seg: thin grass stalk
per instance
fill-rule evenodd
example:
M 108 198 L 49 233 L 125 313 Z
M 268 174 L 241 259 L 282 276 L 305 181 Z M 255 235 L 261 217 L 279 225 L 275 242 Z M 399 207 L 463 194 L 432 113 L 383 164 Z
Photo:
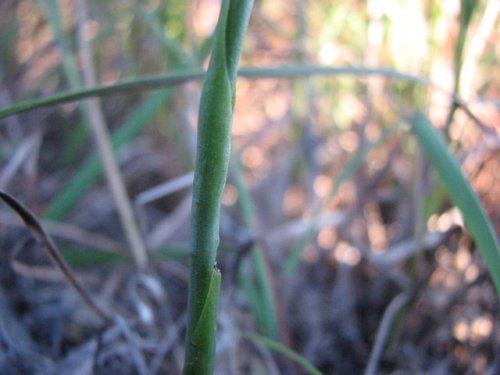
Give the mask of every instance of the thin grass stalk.
M 251 333 L 244 333 L 244 336 L 251 340 L 255 342 L 263 345 L 274 351 L 275 351 L 287 357 L 292 360 L 296 363 L 301 366 L 305 373 L 312 375 L 321 375 L 321 372 L 305 358 L 296 352 L 283 345 L 279 342 L 267 337 Z
M 390 334 L 391 329 L 398 314 L 408 302 L 408 297 L 404 294 L 399 294 L 392 300 L 385 310 L 381 321 L 377 330 L 374 344 L 366 367 L 363 375 L 376 375 L 378 371 L 378 366 L 388 339 Z
M 185 83 L 204 78 L 206 72 L 199 70 L 180 70 L 166 74 L 150 75 L 124 80 L 111 84 L 75 90 L 44 97 L 17 102 L 10 106 L 0 109 L 0 118 L 47 106 L 67 103 L 94 96 L 104 96 L 142 90 L 152 90 L 177 86 Z M 358 66 L 333 67 L 317 65 L 286 65 L 273 67 L 246 67 L 238 70 L 238 77 L 251 79 L 282 78 L 289 79 L 306 78 L 314 76 L 380 76 L 390 79 L 406 81 L 430 87 L 446 92 L 443 88 L 420 76 L 402 73 L 392 69 L 384 68 L 370 68 Z
M 74 289 L 93 313 L 107 324 L 111 324 L 113 319 L 106 311 L 102 309 L 88 293 L 84 287 L 75 276 L 55 245 L 51 238 L 46 232 L 34 215 L 18 201 L 7 193 L 0 191 L 0 201 L 2 201 L 15 211 L 16 213 L 23 221 L 32 234 L 40 244 L 56 267 L 60 270 L 68 282 Z
M 196 161 L 193 190 L 193 199 L 190 256 L 190 277 L 188 301 L 188 319 L 186 336 L 184 374 L 188 375 L 193 374 L 200 375 L 213 373 L 215 358 L 215 341 L 217 309 L 220 290 L 221 275 L 216 266 L 216 258 L 219 241 L 219 225 L 221 198 L 226 180 L 229 162 L 232 118 L 235 98 L 235 88 L 237 68 L 245 33 L 253 4 L 253 0 L 224 0 L 215 32 L 211 58 L 205 79 L 200 103 Z
M 495 135 L 495 133 L 478 118 L 461 98 L 451 93 L 446 89 L 420 76 L 402 73 L 392 69 L 384 68 L 369 68 L 361 66 L 332 67 L 317 65 L 290 65 L 286 66 L 257 68 L 253 67 L 242 68 L 238 70 L 238 76 L 243 78 L 252 79 L 278 78 L 291 79 L 307 78 L 314 76 L 354 76 L 361 77 L 378 76 L 394 80 L 405 81 L 435 89 L 448 95 L 466 114 L 486 134 Z M 206 73 L 197 69 L 192 71 L 178 71 L 167 74 L 153 75 L 125 80 L 111 84 L 65 92 L 44 97 L 17 102 L 12 105 L 0 109 L 0 119 L 42 107 L 67 103 L 95 96 L 103 96 L 142 90 L 157 90 L 162 88 L 175 87 L 190 81 L 201 80 Z M 500 108 L 500 102 L 482 98 L 476 100 Z
M 113 196 L 125 234 L 128 243 L 137 267 L 143 272 L 147 266 L 148 260 L 145 245 L 127 193 L 124 181 L 113 152 L 109 132 L 100 105 L 99 99 L 95 98 L 91 98 L 85 103 L 85 107 L 88 112 L 92 133 L 102 160 L 107 181 Z M 88 12 L 85 0 L 77 0 L 75 3 L 77 14 L 77 28 L 84 80 L 86 86 L 94 86 L 96 83 L 96 76 L 92 58 L 92 53 L 89 38 L 85 30 L 85 26 Z
M 251 279 L 243 270 L 239 270 L 239 279 L 243 289 L 246 293 L 249 306 L 253 316 L 263 333 L 269 337 L 277 339 L 279 330 L 276 298 L 271 276 L 261 247 L 257 245 L 252 247 L 252 257 L 254 266 L 256 271 L 255 280 Z M 255 214 L 252 199 L 249 191 L 245 183 L 240 158 L 239 152 L 231 170 L 239 196 L 238 200 L 245 226 L 251 230 L 254 226 Z

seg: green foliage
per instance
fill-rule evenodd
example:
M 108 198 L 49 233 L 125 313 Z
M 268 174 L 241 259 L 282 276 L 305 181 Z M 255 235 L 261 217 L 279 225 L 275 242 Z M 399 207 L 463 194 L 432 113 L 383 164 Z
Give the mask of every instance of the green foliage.
M 145 90 L 152 90 L 177 86 L 186 82 L 202 79 L 205 72 L 198 70 L 179 70 L 168 74 L 151 75 L 139 78 L 128 79 L 112 84 L 76 90 L 53 95 L 48 95 L 41 98 L 17 102 L 12 105 L 0 109 L 0 119 L 34 109 L 54 105 L 62 104 L 96 96 L 104 96 L 121 93 Z M 372 76 L 381 76 L 397 80 L 412 82 L 428 86 L 434 86 L 431 82 L 421 77 L 403 73 L 387 68 L 369 68 L 361 66 L 346 66 L 334 67 L 314 65 L 291 65 L 278 67 L 240 68 L 237 73 L 239 77 L 253 79 L 278 78 L 286 78 L 290 79 L 305 78 L 316 76 L 334 77 L 347 76 L 367 77 Z
M 435 130 L 432 125 L 423 114 L 416 114 L 412 119 L 413 130 L 416 135 L 420 145 L 440 179 L 441 182 L 446 189 L 452 201 L 461 211 L 466 225 L 475 241 L 489 269 L 498 293 L 500 296 L 500 249 L 494 231 L 486 213 L 470 184 L 461 171 L 458 164 L 441 137 Z
M 252 250 L 252 258 L 256 274 L 253 278 L 243 270 L 238 270 L 239 274 L 238 276 L 240 284 L 247 297 L 248 304 L 254 318 L 258 327 L 269 337 L 278 338 L 278 328 L 276 308 L 276 302 L 274 298 L 272 285 L 264 257 L 263 250 L 260 246 L 253 246 Z M 239 154 L 232 166 L 232 171 L 238 193 L 240 206 L 245 226 L 251 229 L 255 220 L 255 216 L 252 199 L 242 173 Z
M 321 375 L 321 372 L 316 368 L 308 361 L 304 358 L 280 343 L 267 337 L 251 333 L 247 333 L 246 336 L 253 341 L 264 345 L 273 350 L 282 354 L 291 359 L 295 362 L 302 367 L 305 372 L 312 375 Z

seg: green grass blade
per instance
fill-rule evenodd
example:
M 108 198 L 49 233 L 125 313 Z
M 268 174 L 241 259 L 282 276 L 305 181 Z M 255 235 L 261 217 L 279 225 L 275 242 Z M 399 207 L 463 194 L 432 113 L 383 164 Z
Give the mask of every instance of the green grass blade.
M 256 284 L 254 278 L 252 278 L 250 274 L 246 272 L 239 272 L 237 276 L 238 276 L 238 286 L 246 297 L 249 312 L 253 319 L 259 331 L 267 334 L 266 318 L 265 305 L 263 302 L 262 297 Z
M 3 118 L 37 108 L 62 104 L 96 96 L 104 96 L 132 91 L 143 90 L 157 90 L 177 86 L 183 83 L 203 78 L 204 74 L 202 71 L 192 71 L 188 72 L 179 72 L 166 75 L 156 76 L 158 75 L 147 76 L 140 79 L 136 79 L 126 80 L 113 84 L 78 90 L 58 94 L 41 98 L 18 102 L 11 106 L 0 109 L 0 119 Z
M 252 250 L 252 258 L 256 273 L 256 280 L 251 279 L 248 275 L 244 275 L 240 271 L 239 280 L 245 292 L 250 309 L 255 320 L 261 331 L 270 337 L 278 338 L 278 320 L 276 310 L 276 304 L 271 281 L 271 277 L 268 273 L 263 253 L 263 249 L 258 246 L 254 246 Z M 239 154 L 234 163 L 232 163 L 232 174 L 234 178 L 239 197 L 238 201 L 246 227 L 251 229 L 255 218 L 252 199 L 242 175 Z
M 498 242 L 491 223 L 479 199 L 461 170 L 459 165 L 449 150 L 441 136 L 424 115 L 419 113 L 411 119 L 412 127 L 422 149 L 449 195 L 452 201 L 460 210 L 463 216 L 465 224 L 474 240 L 489 270 L 498 294 L 500 294 L 500 251 Z
M 18 102 L 13 105 L 0 109 L 0 119 L 9 116 L 42 107 L 67 103 L 94 96 L 103 96 L 141 90 L 151 90 L 176 86 L 190 81 L 203 79 L 205 73 L 199 69 L 192 71 L 178 71 L 166 74 L 148 76 L 125 80 L 117 83 L 72 91 L 36 99 Z M 428 86 L 437 87 L 429 81 L 421 77 L 402 73 L 387 68 L 371 68 L 350 66 L 342 67 L 335 67 L 308 65 L 293 65 L 291 66 L 284 66 L 261 68 L 242 68 L 238 70 L 238 76 L 249 79 L 272 78 L 285 78 L 292 79 L 316 76 L 382 76 L 387 78 L 406 81 Z
M 98 266 L 107 266 L 128 258 L 128 254 L 119 254 L 91 248 L 71 247 L 68 246 L 60 248 L 61 255 L 70 266 L 77 268 L 92 268 Z
M 245 333 L 245 336 L 255 342 L 262 344 L 266 346 L 270 349 L 280 353 L 284 355 L 294 361 L 302 367 L 308 374 L 315 375 L 321 375 L 321 372 L 306 359 L 294 351 L 290 349 L 278 342 L 267 337 L 251 333 Z

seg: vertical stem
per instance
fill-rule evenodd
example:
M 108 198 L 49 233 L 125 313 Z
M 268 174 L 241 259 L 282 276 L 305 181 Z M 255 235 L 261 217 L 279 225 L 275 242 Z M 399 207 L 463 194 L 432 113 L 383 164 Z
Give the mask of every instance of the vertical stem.
M 223 0 L 212 48 L 212 54 L 203 87 L 199 111 L 196 165 L 194 178 L 190 257 L 190 281 L 188 301 L 188 317 L 184 374 L 212 374 L 214 368 L 216 319 L 221 277 L 216 267 L 216 257 L 219 240 L 219 222 L 221 198 L 227 175 L 229 161 L 232 117 L 235 95 L 236 70 L 240 56 L 243 39 L 248 23 L 253 3 L 253 0 Z

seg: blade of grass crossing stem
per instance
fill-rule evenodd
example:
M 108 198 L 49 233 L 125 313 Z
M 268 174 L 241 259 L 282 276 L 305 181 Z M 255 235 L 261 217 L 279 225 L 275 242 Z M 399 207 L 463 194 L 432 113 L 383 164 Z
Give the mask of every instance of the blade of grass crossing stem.
M 203 86 L 199 112 L 197 150 L 193 190 L 193 199 L 190 256 L 190 277 L 188 299 L 188 315 L 184 375 L 194 374 L 199 375 L 212 374 L 214 368 L 216 316 L 219 289 L 215 290 L 213 280 L 217 272 L 215 263 L 219 238 L 219 223 L 221 199 L 227 175 L 230 151 L 232 112 L 234 105 L 236 74 L 244 36 L 248 24 L 253 2 L 241 0 L 236 1 L 223 0 L 213 42 L 211 58 Z M 204 310 L 208 307 L 214 310 L 210 314 Z
M 242 285 L 253 316 L 257 324 L 264 334 L 270 337 L 278 338 L 278 329 L 276 305 L 270 275 L 268 274 L 262 248 L 258 246 L 254 246 L 252 250 L 252 258 L 256 273 L 257 282 L 252 281 L 249 275 L 244 274 L 243 270 L 239 271 L 239 281 Z M 246 228 L 252 228 L 255 216 L 251 197 L 244 180 L 241 169 L 240 154 L 238 153 L 235 157 L 231 169 L 232 173 L 238 193 L 238 200 Z
M 321 372 L 315 367 L 306 359 L 294 351 L 290 349 L 278 342 L 267 337 L 250 333 L 246 333 L 243 335 L 255 342 L 266 346 L 270 349 L 282 354 L 294 361 L 304 369 L 308 373 L 312 375 L 321 375 Z
M 172 73 L 157 75 L 153 75 L 124 80 L 113 84 L 75 90 L 70 92 L 60 93 L 45 97 L 18 102 L 10 106 L 0 109 L 0 119 L 30 110 L 51 105 L 62 104 L 94 96 L 102 96 L 133 91 L 146 90 L 153 90 L 171 87 L 195 80 L 201 80 L 204 76 L 204 72 L 199 70 L 191 71 L 177 71 Z M 250 79 L 273 78 L 295 79 L 316 76 L 357 76 L 361 77 L 370 76 L 379 76 L 391 79 L 411 82 L 440 89 L 435 84 L 421 77 L 398 72 L 392 69 L 359 67 L 351 66 L 337 67 L 306 65 L 294 65 L 290 66 L 259 68 L 240 68 L 237 76 Z
M 82 195 L 92 186 L 102 173 L 102 164 L 99 158 L 96 154 L 91 154 L 78 171 L 56 196 L 46 209 L 43 216 L 46 219 L 54 221 L 61 221 L 77 203 Z M 172 96 L 173 91 L 169 90 L 152 93 L 145 100 L 131 115 L 118 130 L 116 130 L 112 136 L 112 144 L 115 151 L 119 150 L 128 143 L 135 138 L 138 134 L 157 112 L 168 98 Z
M 411 119 L 412 127 L 422 149 L 449 195 L 453 203 L 460 209 L 466 226 L 470 232 L 489 270 L 498 294 L 500 295 L 500 249 L 491 223 L 479 199 L 461 170 L 459 165 L 451 153 L 440 135 L 426 117 L 422 114 L 418 113 Z
M 67 103 L 96 96 L 101 96 L 145 90 L 159 90 L 177 86 L 183 83 L 203 78 L 204 74 L 202 71 L 193 71 L 191 72 L 182 72 L 172 73 L 165 75 L 152 75 L 138 79 L 127 79 L 117 83 L 89 88 L 84 88 L 68 92 L 64 92 L 45 97 L 18 102 L 10 106 L 0 109 L 0 119 L 13 115 L 38 108 Z

